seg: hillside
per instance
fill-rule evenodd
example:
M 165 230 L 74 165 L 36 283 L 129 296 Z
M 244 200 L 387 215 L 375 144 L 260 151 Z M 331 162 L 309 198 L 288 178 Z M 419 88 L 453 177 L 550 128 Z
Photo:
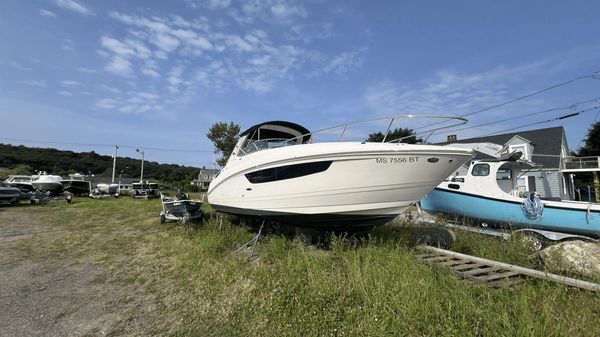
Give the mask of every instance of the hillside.
M 84 152 L 80 153 L 49 148 L 32 148 L 24 146 L 16 146 L 4 144 L 0 144 L 0 168 L 6 172 L 10 170 L 25 173 L 34 173 L 34 171 L 47 171 L 48 173 L 66 176 L 70 173 L 94 174 L 100 176 L 111 176 L 113 160 L 112 156 L 100 155 L 94 152 Z M 199 168 L 170 164 L 160 164 L 156 162 L 144 161 L 144 178 L 166 182 L 179 182 L 190 181 L 196 178 L 199 172 Z M 122 171 L 123 177 L 135 178 L 140 176 L 141 163 L 140 159 L 124 157 L 118 157 L 116 170 L 117 174 Z

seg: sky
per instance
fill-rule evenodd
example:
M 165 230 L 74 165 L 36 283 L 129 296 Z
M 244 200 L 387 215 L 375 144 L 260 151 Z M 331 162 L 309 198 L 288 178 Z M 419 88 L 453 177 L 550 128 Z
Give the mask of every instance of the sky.
M 600 120 L 596 106 L 600 105 L 600 1 L 464 1 L 210 0 L 130 1 L 108 0 L 2 0 L 0 15 L 0 142 L 111 154 L 115 144 L 120 145 L 119 156 L 138 158 L 135 148 L 143 149 L 147 160 L 201 167 L 214 165 L 213 145 L 205 135 L 215 122 L 235 122 L 243 129 L 268 120 L 292 121 L 312 130 L 367 119 L 394 115 L 439 116 L 467 116 L 469 122 L 458 130 L 448 129 L 433 135 L 428 141 L 443 141 L 449 133 L 463 139 L 506 130 L 516 131 L 564 125 L 570 149 L 576 151 L 591 124 Z M 573 80 L 565 84 L 499 107 L 475 112 Z M 420 128 L 413 120 L 399 120 L 395 126 Z M 542 123 L 580 110 L 580 116 Z

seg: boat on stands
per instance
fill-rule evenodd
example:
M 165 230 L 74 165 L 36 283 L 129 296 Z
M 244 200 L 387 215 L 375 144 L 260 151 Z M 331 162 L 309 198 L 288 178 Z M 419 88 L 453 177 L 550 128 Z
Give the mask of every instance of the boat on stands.
M 473 219 L 485 225 L 489 224 L 519 229 L 531 229 L 596 237 L 600 237 L 600 204 L 571 201 L 544 200 L 535 191 L 519 191 L 517 180 L 522 173 L 535 167 L 534 163 L 519 159 L 522 153 L 516 152 L 510 158 L 472 161 L 465 175 L 454 175 L 438 185 L 435 189 L 427 194 L 420 202 L 421 208 L 431 214 L 441 213 L 455 217 Z
M 100 194 L 108 194 L 113 195 L 118 194 L 119 190 L 119 185 L 115 183 L 100 183 L 96 185 L 96 189 L 99 195 Z
M 452 147 L 402 143 L 403 139 L 387 139 L 394 121 L 419 118 L 414 116 L 395 116 L 347 124 L 312 132 L 297 124 L 284 121 L 271 121 L 252 126 L 241 134 L 238 141 L 225 166 L 211 183 L 207 195 L 209 203 L 216 211 L 237 215 L 244 218 L 278 222 L 297 226 L 329 230 L 366 230 L 387 223 L 420 199 L 473 156 L 473 150 Z M 344 140 L 345 136 L 355 136 L 356 132 L 351 129 L 366 130 L 364 126 L 374 121 L 383 121 L 388 128 L 382 142 L 366 142 L 366 137 L 356 141 Z M 466 123 L 466 119 L 442 117 L 454 123 L 450 127 Z M 326 138 L 336 131 L 334 141 L 319 142 L 319 138 Z M 428 119 L 441 117 L 419 117 Z
M 135 198 L 144 198 L 146 199 L 158 197 L 158 192 L 159 188 L 158 183 L 146 181 L 144 182 L 132 183 L 131 195 Z
M 69 179 L 61 180 L 64 190 L 69 192 L 75 195 L 88 195 L 91 190 L 91 181 L 87 180 L 86 176 L 79 173 L 69 174 Z
M 31 176 L 23 175 L 11 175 L 10 177 L 3 182 L 8 183 L 18 188 L 24 193 L 32 192 L 35 191 L 35 187 L 32 184 L 32 178 Z
M 32 176 L 32 180 L 31 182 L 34 188 L 37 190 L 50 193 L 52 195 L 58 195 L 63 192 L 62 178 L 60 176 L 47 174 L 47 172 L 43 171 L 37 174 Z

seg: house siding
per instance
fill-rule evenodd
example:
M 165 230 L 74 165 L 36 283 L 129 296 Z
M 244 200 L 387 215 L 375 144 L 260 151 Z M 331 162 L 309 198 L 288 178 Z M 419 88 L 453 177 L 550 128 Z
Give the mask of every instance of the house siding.
M 543 198 L 550 199 L 561 199 L 561 190 L 562 182 L 559 175 L 558 171 L 552 171 L 538 171 L 529 173 L 524 176 L 535 178 L 535 189 L 538 194 Z M 532 189 L 531 185 L 529 189 Z

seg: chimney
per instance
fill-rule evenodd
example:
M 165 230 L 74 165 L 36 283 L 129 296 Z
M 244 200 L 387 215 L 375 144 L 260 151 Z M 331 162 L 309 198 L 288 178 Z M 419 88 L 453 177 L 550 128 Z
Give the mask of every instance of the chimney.
M 453 143 L 457 141 L 457 135 L 448 135 L 447 138 L 447 143 Z

